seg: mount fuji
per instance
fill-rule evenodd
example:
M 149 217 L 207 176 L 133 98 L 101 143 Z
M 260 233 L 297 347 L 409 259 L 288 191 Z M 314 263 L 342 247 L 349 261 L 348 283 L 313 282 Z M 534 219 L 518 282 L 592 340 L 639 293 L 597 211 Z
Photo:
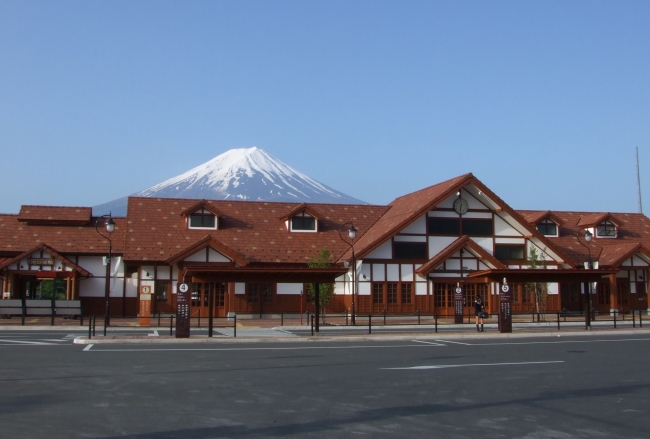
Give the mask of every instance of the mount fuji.
M 136 193 L 132 196 L 166 198 L 221 199 L 261 201 L 298 202 L 351 204 L 368 204 L 333 189 L 296 170 L 270 155 L 262 149 L 252 148 L 232 149 L 193 169 Z M 128 197 L 124 197 L 93 207 L 93 213 L 98 216 L 110 212 L 117 217 L 126 215 Z

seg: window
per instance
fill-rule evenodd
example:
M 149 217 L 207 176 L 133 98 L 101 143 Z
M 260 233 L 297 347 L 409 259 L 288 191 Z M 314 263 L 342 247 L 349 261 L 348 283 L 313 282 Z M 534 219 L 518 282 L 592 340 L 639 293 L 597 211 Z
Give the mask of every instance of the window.
M 482 301 L 485 303 L 487 299 L 487 284 L 463 284 L 462 286 L 464 293 L 465 302 L 465 306 L 472 306 L 477 297 L 481 297 Z
M 169 297 L 169 288 L 170 286 L 168 281 L 157 281 L 155 285 L 156 299 L 157 302 L 167 302 Z
M 610 286 L 609 282 L 600 282 L 597 284 L 598 300 L 599 305 L 610 305 Z
M 306 213 L 302 212 L 291 218 L 291 231 L 316 231 L 316 220 L 317 219 Z
M 605 221 L 601 223 L 596 227 L 596 235 L 599 237 L 616 237 L 617 235 L 616 225 L 610 221 Z
M 201 304 L 201 283 L 192 283 L 191 302 L 191 306 L 193 307 L 200 306 Z
M 201 209 L 189 215 L 188 223 L 190 229 L 216 229 L 216 216 L 212 213 L 203 209 Z
M 532 303 L 533 301 L 534 293 L 531 287 L 532 286 L 528 284 L 524 284 L 523 287 L 523 302 L 526 303 Z
M 410 283 L 402 283 L 401 286 L 401 298 L 402 304 L 408 304 L 412 303 L 412 284 Z
M 217 283 L 215 286 L 215 305 L 218 307 L 223 307 L 225 304 L 225 297 L 226 285 L 223 283 Z
M 427 247 L 426 243 L 414 242 L 394 242 L 393 249 L 394 259 L 427 259 Z
M 434 283 L 433 288 L 434 286 L 434 307 L 439 308 L 447 306 L 447 288 L 450 288 L 449 291 L 453 291 L 450 289 L 455 286 L 452 284 L 438 283 Z M 449 302 L 451 305 L 451 298 Z
M 428 235 L 457 236 L 463 235 L 478 236 L 493 236 L 493 223 L 492 219 L 456 218 L 428 218 Z
M 398 284 L 396 283 L 388 283 L 387 286 L 387 303 L 390 304 L 397 304 L 398 302 Z
M 385 284 L 379 283 L 373 283 L 373 289 L 372 293 L 373 299 L 373 304 L 383 304 L 383 285 Z
M 263 303 L 271 303 L 273 300 L 273 294 L 274 284 L 270 283 L 246 283 L 247 297 L 248 295 L 247 301 L 250 303 L 258 303 L 261 295 Z
M 428 218 L 428 235 L 445 235 L 460 236 L 460 220 L 457 218 Z
M 550 220 L 547 219 L 537 224 L 537 230 L 542 234 L 546 236 L 558 236 L 558 229 L 557 224 Z
M 628 296 L 627 291 L 628 293 L 629 284 L 621 282 L 617 282 L 617 292 L 618 304 L 619 306 L 628 304 Z
M 495 257 L 499 260 L 524 260 L 525 250 L 525 245 L 506 245 L 496 244 L 495 247 Z
M 493 236 L 493 227 L 491 219 L 462 219 L 462 234 L 472 236 Z

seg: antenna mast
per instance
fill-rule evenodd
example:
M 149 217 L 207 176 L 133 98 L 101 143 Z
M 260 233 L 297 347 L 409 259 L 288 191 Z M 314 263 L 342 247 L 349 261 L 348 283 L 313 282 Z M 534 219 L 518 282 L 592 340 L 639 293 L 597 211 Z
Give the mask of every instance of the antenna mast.
M 643 213 L 642 208 L 641 186 L 640 181 L 639 160 L 638 149 L 638 145 L 636 148 L 636 159 L 637 175 L 638 195 L 638 201 L 639 213 Z

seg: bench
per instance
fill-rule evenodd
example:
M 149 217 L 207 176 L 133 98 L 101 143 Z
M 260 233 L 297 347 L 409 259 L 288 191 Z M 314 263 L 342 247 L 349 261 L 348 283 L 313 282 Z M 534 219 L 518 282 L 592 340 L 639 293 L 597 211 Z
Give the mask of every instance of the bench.
M 0 300 L 0 316 L 3 318 L 11 318 L 11 316 L 21 316 L 23 319 L 23 325 L 24 323 L 24 312 L 22 300 L 11 299 L 7 300 Z
M 55 316 L 63 316 L 63 318 L 76 318 L 78 315 L 80 318 L 80 325 L 83 326 L 83 307 L 80 300 L 55 300 L 54 303 Z

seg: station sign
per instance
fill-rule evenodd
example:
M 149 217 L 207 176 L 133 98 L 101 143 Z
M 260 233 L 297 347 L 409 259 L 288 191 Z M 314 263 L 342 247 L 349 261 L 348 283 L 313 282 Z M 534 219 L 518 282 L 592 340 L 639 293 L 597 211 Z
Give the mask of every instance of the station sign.
M 191 292 L 188 283 L 179 283 L 177 289 L 176 314 L 176 338 L 190 338 L 190 312 Z

